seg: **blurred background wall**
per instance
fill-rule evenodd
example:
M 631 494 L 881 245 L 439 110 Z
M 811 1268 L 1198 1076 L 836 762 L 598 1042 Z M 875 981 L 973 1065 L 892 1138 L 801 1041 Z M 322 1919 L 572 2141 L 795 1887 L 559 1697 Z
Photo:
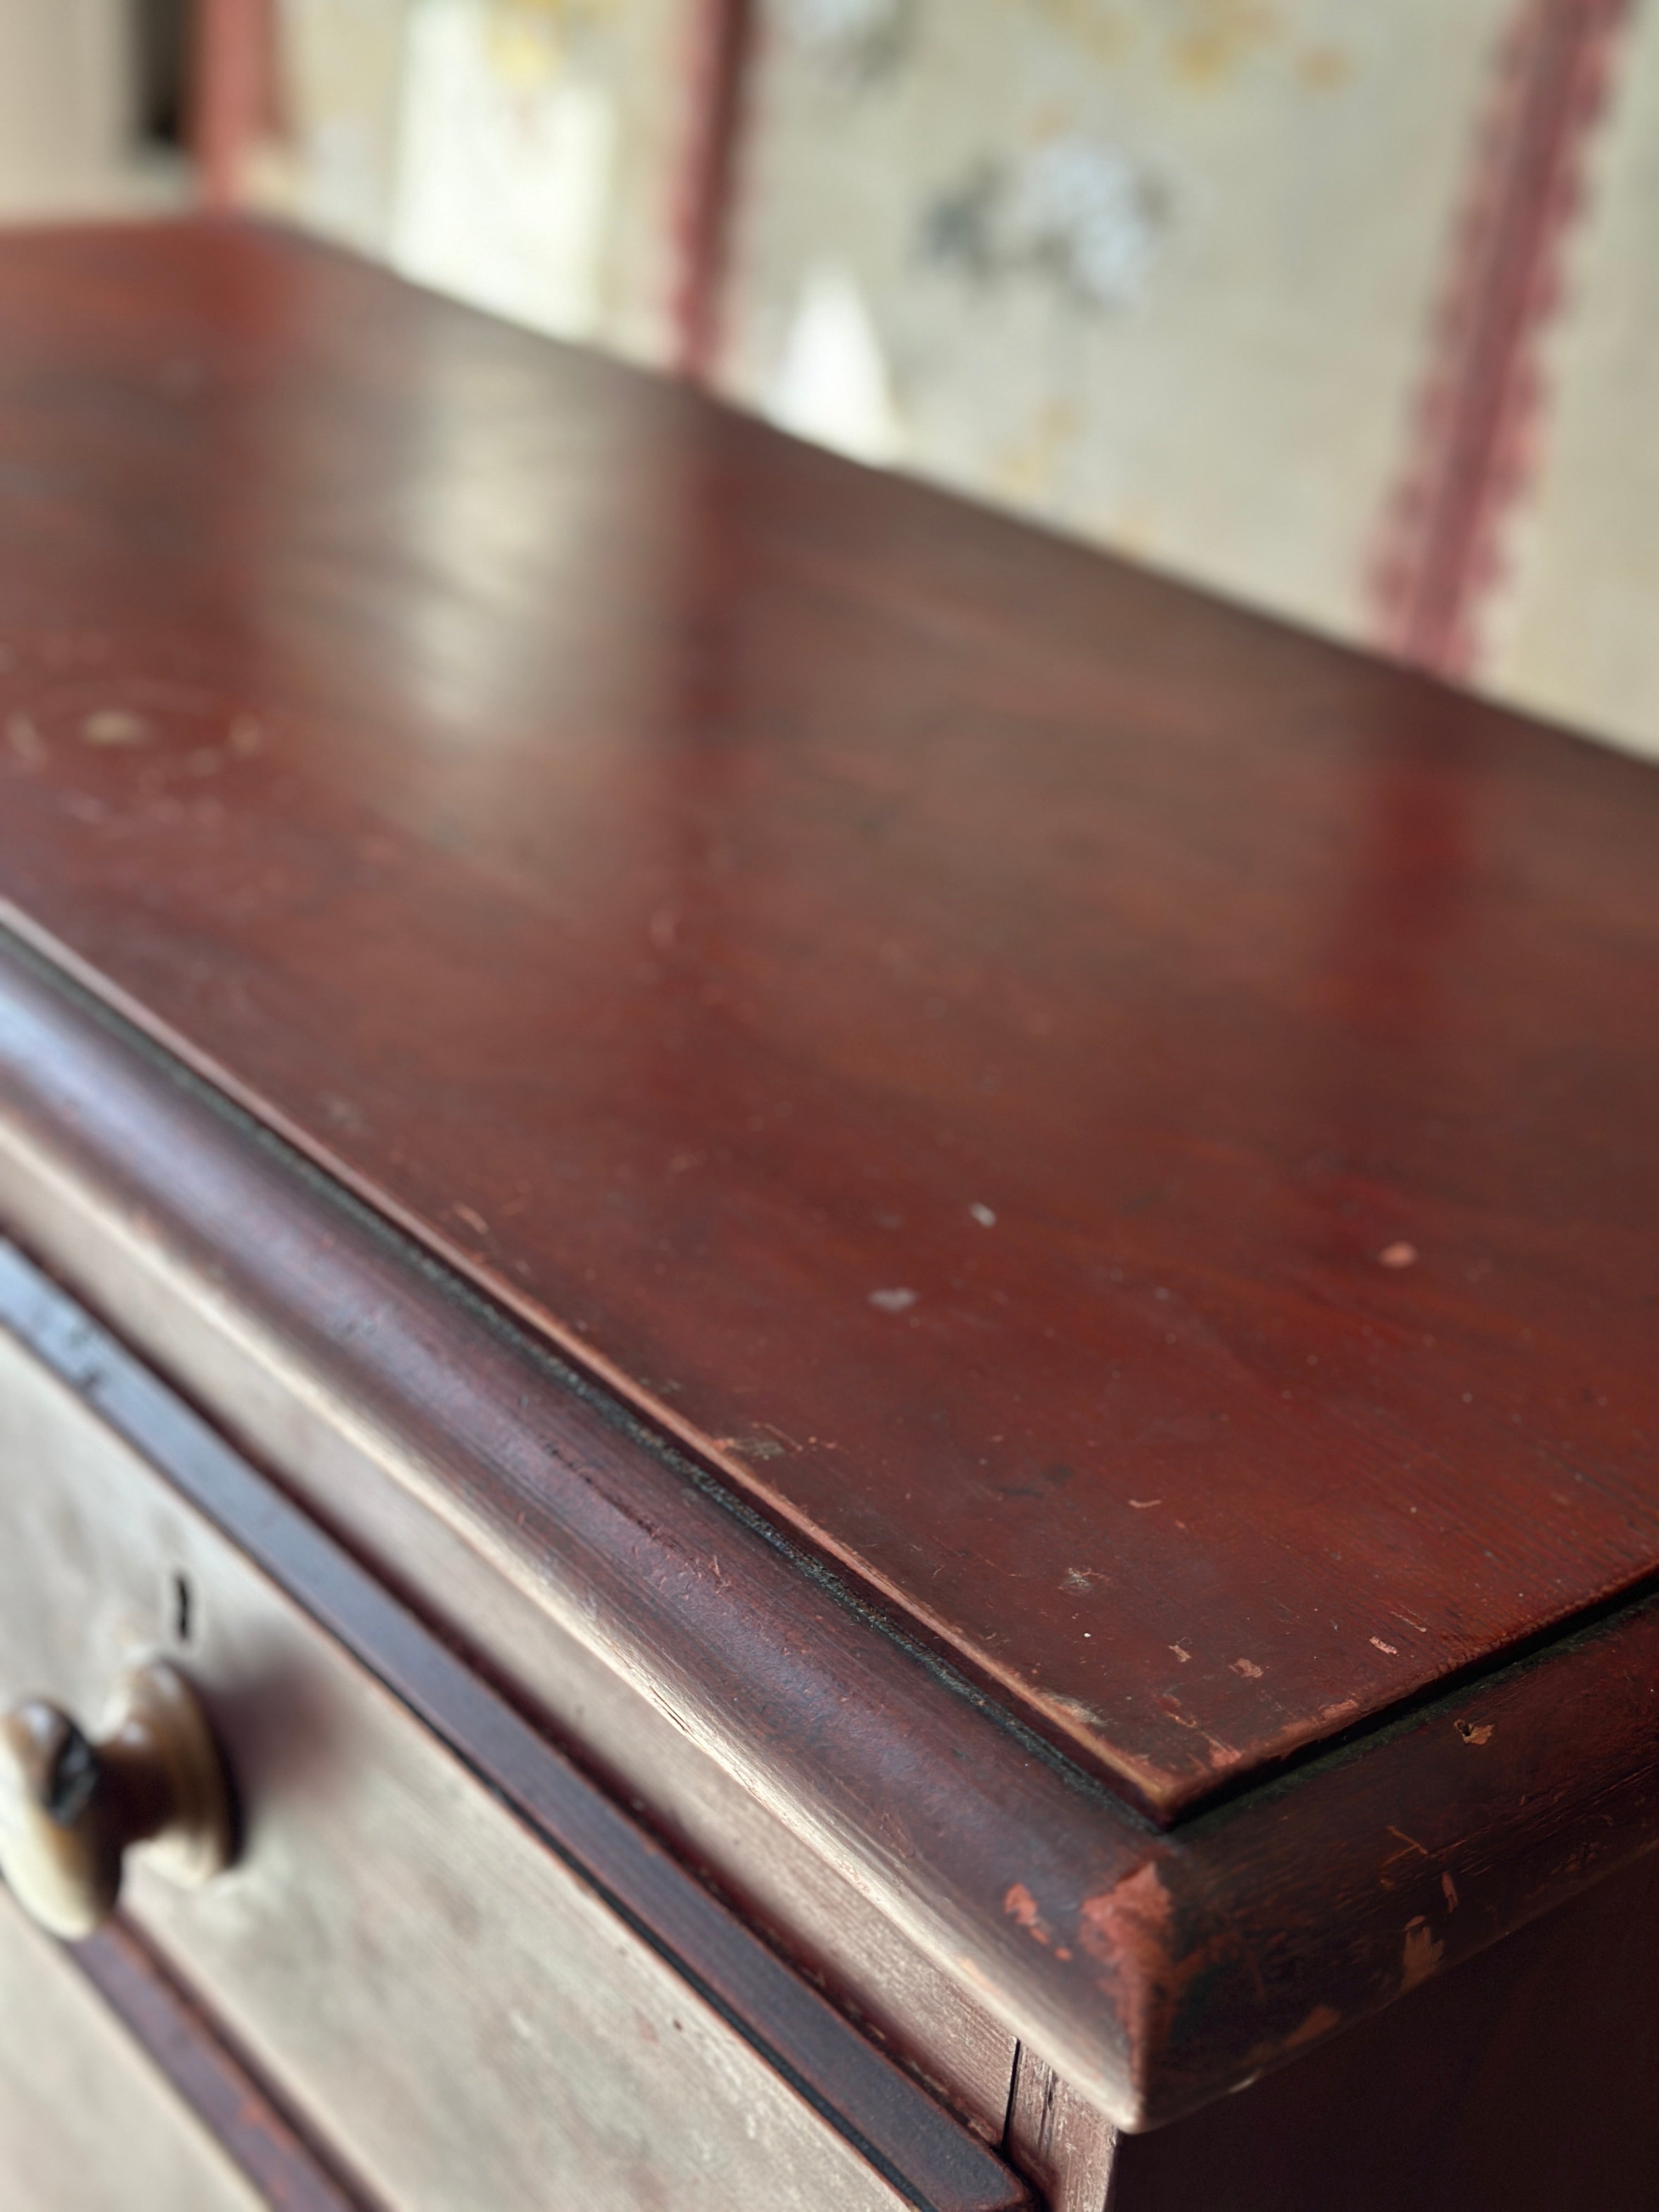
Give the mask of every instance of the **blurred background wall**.
M 310 227 L 501 315 L 702 380 L 734 402 L 867 463 L 910 471 L 1345 639 L 1371 646 L 1659 757 L 1659 18 L 1655 0 L 0 0 L 0 215 L 167 204 L 192 143 L 210 195 Z
M 154 0 L 0 0 L 0 221 L 154 211 L 185 204 L 190 191 L 177 100 L 186 28 L 185 3 L 154 4 Z

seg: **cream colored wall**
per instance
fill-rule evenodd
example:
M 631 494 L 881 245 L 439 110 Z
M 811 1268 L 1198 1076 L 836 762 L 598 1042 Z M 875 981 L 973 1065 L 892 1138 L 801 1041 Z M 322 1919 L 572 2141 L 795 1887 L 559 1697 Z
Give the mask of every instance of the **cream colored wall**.
M 399 106 L 410 0 L 280 0 L 281 101 L 292 136 L 288 149 L 265 149 L 253 168 L 252 195 L 275 211 L 290 214 L 307 226 L 367 252 L 384 255 L 390 246 L 398 176 Z
M 1373 567 L 1389 501 L 1411 467 L 1438 301 L 1452 269 L 1504 32 L 1525 18 L 1520 0 L 760 0 L 762 30 L 743 137 L 720 386 L 739 403 L 866 459 L 915 471 L 1358 642 L 1374 635 Z M 684 55 L 696 0 L 283 0 L 299 146 L 284 187 L 298 213 L 499 312 L 661 363 L 670 357 L 673 186 L 686 128 Z M 1659 554 L 1648 519 L 1659 498 L 1659 440 L 1649 432 L 1649 356 L 1659 350 L 1659 0 L 1632 0 L 1612 106 L 1591 143 L 1589 196 L 1569 241 L 1570 289 L 1545 337 L 1528 474 L 1502 523 L 1505 569 L 1483 605 L 1476 684 L 1626 744 L 1659 754 Z M 446 22 L 448 59 L 410 66 L 422 32 Z
M 647 361 L 665 357 L 672 240 L 667 195 L 684 115 L 678 89 L 685 0 L 283 0 L 282 31 L 291 145 L 266 151 L 254 172 L 253 197 L 264 205 L 389 259 L 416 279 L 557 336 L 592 339 Z
M 1571 254 L 1568 298 L 1542 355 L 1547 398 L 1535 442 L 1533 482 L 1510 527 L 1506 569 L 1486 612 L 1481 680 L 1502 696 L 1659 758 L 1659 15 L 1650 6 L 1638 15 L 1591 168 L 1587 210 Z
M 147 211 L 175 204 L 184 198 L 185 180 L 177 167 L 141 158 L 135 143 L 130 9 L 126 0 L 0 0 L 0 221 Z
M 969 0 L 886 9 L 872 0 L 779 0 L 758 76 L 726 388 L 749 403 L 811 428 L 812 325 L 826 350 L 836 342 L 850 360 L 860 312 L 891 404 L 886 434 L 845 424 L 842 441 L 1230 592 L 1346 635 L 1362 631 L 1376 520 L 1397 467 L 1473 119 L 1509 0 L 1395 0 L 1374 9 L 1330 0 Z M 855 36 L 832 33 L 842 22 L 887 21 L 889 45 L 861 62 Z

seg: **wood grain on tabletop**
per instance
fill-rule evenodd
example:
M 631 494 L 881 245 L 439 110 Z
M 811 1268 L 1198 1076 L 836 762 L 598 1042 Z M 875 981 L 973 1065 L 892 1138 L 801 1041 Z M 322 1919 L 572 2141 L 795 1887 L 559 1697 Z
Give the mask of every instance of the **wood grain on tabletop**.
M 0 893 L 246 1099 L 635 1393 L 988 1682 L 1162 1816 L 1632 1584 L 1659 1565 L 1655 962 L 1659 775 L 949 500 L 836 461 L 623 368 L 561 350 L 323 250 L 253 231 L 205 227 L 9 235 L 0 246 Z

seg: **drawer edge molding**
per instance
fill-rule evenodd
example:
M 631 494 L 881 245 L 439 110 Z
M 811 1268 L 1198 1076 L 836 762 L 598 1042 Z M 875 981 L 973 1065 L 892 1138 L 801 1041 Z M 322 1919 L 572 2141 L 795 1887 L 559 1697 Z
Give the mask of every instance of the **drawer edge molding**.
M 426 1627 L 413 1613 L 10 1245 L 0 1241 L 0 1322 L 420 1721 L 479 1782 L 680 1977 L 918 2212 L 1013 2212 L 1030 2197 L 1006 2166 L 882 2053 Z

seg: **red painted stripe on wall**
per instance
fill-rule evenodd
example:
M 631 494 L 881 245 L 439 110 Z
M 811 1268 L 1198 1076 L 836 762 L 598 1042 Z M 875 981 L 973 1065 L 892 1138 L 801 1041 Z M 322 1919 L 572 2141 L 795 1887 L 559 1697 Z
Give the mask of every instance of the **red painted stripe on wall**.
M 757 10 L 753 0 L 698 0 L 692 16 L 685 70 L 686 139 L 675 193 L 672 217 L 677 259 L 672 321 L 675 367 L 689 377 L 706 381 L 719 352 L 720 306 L 726 267 L 744 90 L 756 38 Z
M 1395 656 L 1454 678 L 1470 674 L 1478 659 L 1480 606 L 1500 574 L 1503 530 L 1525 487 L 1542 424 L 1540 338 L 1560 302 L 1563 251 L 1581 202 L 1585 153 L 1605 99 L 1617 35 L 1630 12 L 1629 0 L 1522 0 L 1502 46 L 1431 345 L 1430 365 L 1417 408 L 1411 453 L 1385 518 L 1373 581 L 1376 643 Z
M 258 138 L 270 122 L 276 97 L 276 21 L 270 0 L 196 0 L 191 65 L 191 135 L 196 162 L 198 200 L 210 210 L 226 213 L 240 204 L 246 163 Z

